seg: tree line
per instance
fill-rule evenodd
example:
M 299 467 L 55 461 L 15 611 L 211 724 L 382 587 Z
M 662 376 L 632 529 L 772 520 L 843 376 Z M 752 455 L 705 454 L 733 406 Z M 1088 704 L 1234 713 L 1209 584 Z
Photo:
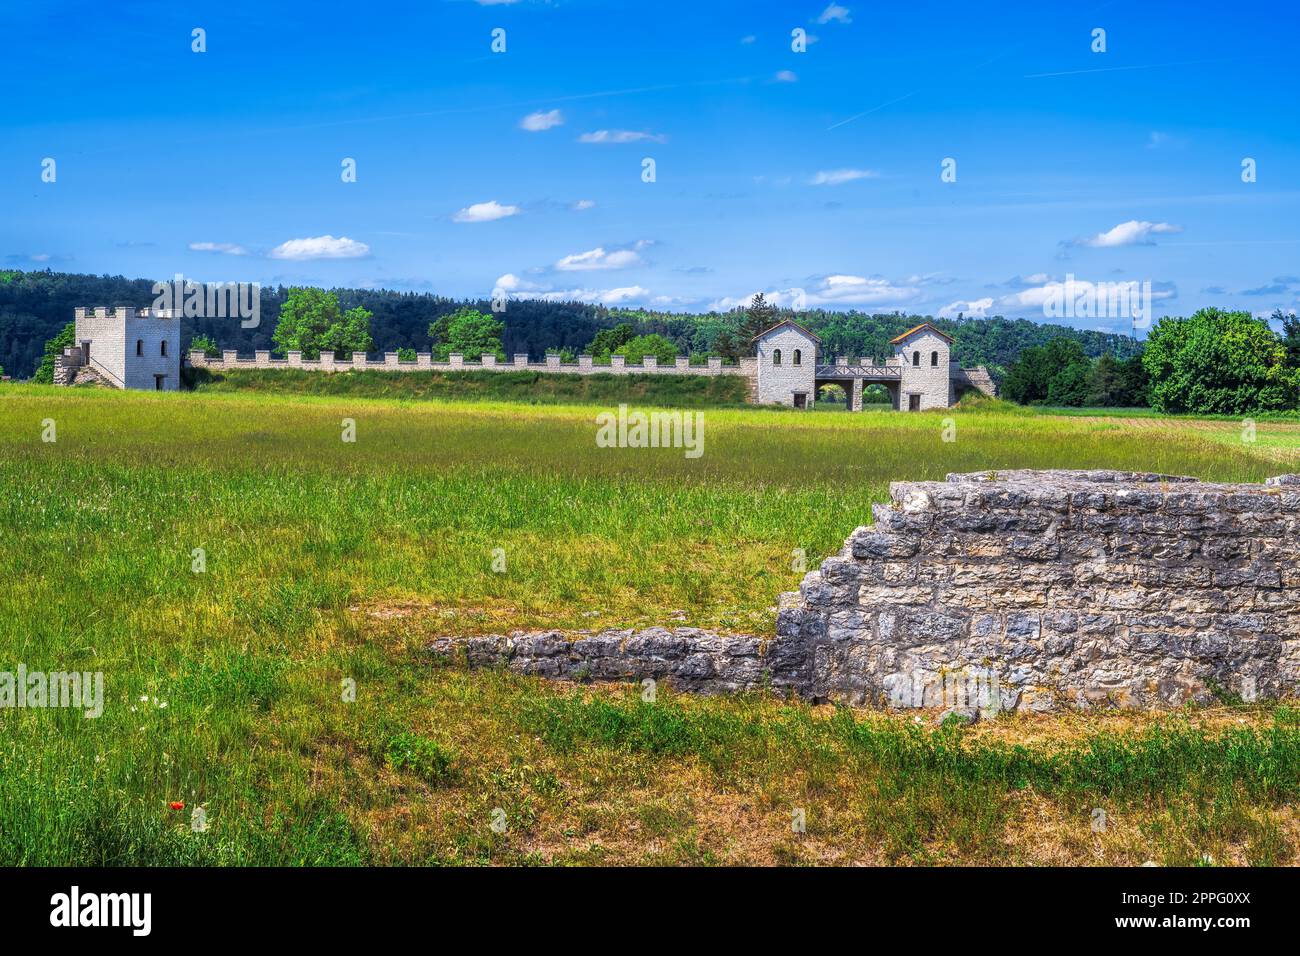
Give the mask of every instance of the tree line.
M 341 288 L 328 290 L 337 300 L 340 318 L 357 308 L 370 313 L 368 351 L 438 351 L 449 342 L 451 316 L 468 309 L 501 323 L 500 341 L 503 354 L 527 353 L 536 360 L 553 351 L 569 357 L 587 351 L 602 357 L 609 338 L 597 340 L 598 333 L 630 325 L 632 335 L 621 339 L 609 350 L 628 349 L 629 362 L 636 353 L 667 355 L 666 342 L 672 344 L 672 355 L 718 356 L 729 362 L 753 354 L 750 339 L 758 326 L 792 318 L 821 337 L 826 355 L 868 356 L 881 361 L 893 352 L 888 340 L 910 327 L 928 321 L 954 337 L 953 356 L 964 365 L 986 365 L 998 379 L 1021 351 L 1063 336 L 1078 342 L 1087 356 L 1132 354 L 1134 344 L 1124 336 L 996 317 L 943 319 L 920 314 L 811 310 L 797 313 L 762 302 L 761 309 L 739 308 L 730 311 L 684 314 L 635 309 L 613 309 L 587 303 L 510 300 L 504 313 L 494 313 L 488 300 L 458 300 L 426 293 Z M 14 377 L 29 378 L 41 363 L 44 345 L 65 327 L 77 306 L 151 306 L 153 280 L 56 272 L 9 270 L 0 275 L 0 364 Z M 181 318 L 181 341 L 187 350 L 195 340 L 250 355 L 255 350 L 283 351 L 273 337 L 292 289 L 279 285 L 261 289 L 259 327 L 244 330 L 234 319 Z
M 1243 311 L 1203 308 L 1189 317 L 1162 318 L 1151 330 L 1139 351 L 1125 358 L 1109 354 L 1089 358 L 1074 340 L 1058 337 L 1041 346 L 1028 348 L 1010 365 L 1000 387 L 1001 396 L 1014 402 L 1054 406 L 1149 407 L 1165 413 L 1239 414 L 1300 409 L 1300 317 L 1277 310 L 1270 318 L 1282 327 L 1279 335 L 1268 322 Z

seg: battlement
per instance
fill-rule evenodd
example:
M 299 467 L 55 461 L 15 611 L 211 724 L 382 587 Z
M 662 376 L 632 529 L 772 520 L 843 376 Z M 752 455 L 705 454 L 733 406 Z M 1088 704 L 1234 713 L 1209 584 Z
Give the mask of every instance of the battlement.
M 172 319 L 180 317 L 178 310 L 166 309 L 153 310 L 148 308 L 140 309 L 130 306 L 107 307 L 99 306 L 93 308 L 81 307 L 75 307 L 74 316 L 76 320 L 84 320 L 89 318 L 102 319 L 117 319 L 125 322 L 139 318 L 149 318 Z
M 300 351 L 287 351 L 284 358 L 273 358 L 269 350 L 258 350 L 250 357 L 242 357 L 234 350 L 223 350 L 220 358 L 210 357 L 199 350 L 191 350 L 187 360 L 190 367 L 214 371 L 289 368 L 328 372 L 362 369 L 389 371 L 526 371 L 582 375 L 605 374 L 625 375 L 636 374 L 711 376 L 728 375 L 753 375 L 752 366 L 723 366 L 721 358 L 711 356 L 704 365 L 692 365 L 688 357 L 678 356 L 673 365 L 659 365 L 655 357 L 648 357 L 643 364 L 627 364 L 622 356 L 612 356 L 609 365 L 596 364 L 590 355 L 578 356 L 578 363 L 564 363 L 558 354 L 548 354 L 543 362 L 532 362 L 526 353 L 515 354 L 510 362 L 499 361 L 496 355 L 486 353 L 471 361 L 459 353 L 451 353 L 446 361 L 436 361 L 429 352 L 417 352 L 414 360 L 401 360 L 397 352 L 385 352 L 382 359 L 371 360 L 365 353 L 354 353 L 349 359 L 338 359 L 331 353 L 323 353 L 318 359 L 306 359 Z

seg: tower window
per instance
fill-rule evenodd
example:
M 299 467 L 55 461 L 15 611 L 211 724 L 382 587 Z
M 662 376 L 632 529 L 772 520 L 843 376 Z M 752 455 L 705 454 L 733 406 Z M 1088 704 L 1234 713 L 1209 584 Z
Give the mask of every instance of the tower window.
M 136 354 L 138 358 L 143 356 L 143 340 L 137 340 L 136 347 Z
M 914 367 L 918 367 L 920 362 L 920 355 L 919 351 L 914 351 L 912 358 L 912 363 Z
M 793 359 L 792 364 L 796 366 L 801 366 L 801 350 L 796 348 L 793 352 Z
M 781 349 L 774 349 L 773 354 L 773 365 L 781 365 Z
M 165 339 L 160 341 L 161 354 L 162 358 L 167 356 L 167 343 Z
M 939 363 L 939 353 L 936 351 L 932 351 L 931 356 L 931 367 L 937 367 Z

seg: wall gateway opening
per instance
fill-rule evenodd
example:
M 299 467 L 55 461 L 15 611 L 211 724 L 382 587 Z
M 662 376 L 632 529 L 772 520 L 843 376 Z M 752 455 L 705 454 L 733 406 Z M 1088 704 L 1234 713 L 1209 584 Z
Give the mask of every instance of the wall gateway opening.
M 794 401 L 794 407 L 797 409 L 803 409 L 807 408 L 807 394 L 803 392 L 796 392 L 793 397 Z
M 919 411 L 921 408 L 921 395 L 916 393 L 910 393 L 908 396 L 908 411 Z

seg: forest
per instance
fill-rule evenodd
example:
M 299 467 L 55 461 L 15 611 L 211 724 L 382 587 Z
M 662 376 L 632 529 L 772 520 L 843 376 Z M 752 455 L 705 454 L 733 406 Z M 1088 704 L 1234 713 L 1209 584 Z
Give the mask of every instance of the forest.
M 918 323 L 928 320 L 954 337 L 953 356 L 964 366 L 985 364 L 998 379 L 1023 350 L 1063 337 L 1078 343 L 1086 357 L 1111 355 L 1124 360 L 1140 348 L 1126 336 L 1038 323 L 1024 319 L 986 318 L 937 319 L 927 315 L 814 310 L 797 313 L 775 310 L 776 319 L 793 318 L 821 337 L 825 355 L 859 355 L 882 359 L 892 353 L 888 340 Z M 599 331 L 630 322 L 637 335 L 659 334 L 672 341 L 681 354 L 736 356 L 744 347 L 737 336 L 747 317 L 746 309 L 695 314 L 607 308 L 587 303 L 512 299 L 498 317 L 505 324 L 502 339 L 505 355 L 526 352 L 537 361 L 549 350 L 579 353 L 591 343 Z M 151 306 L 154 280 L 60 272 L 7 270 L 0 273 L 0 365 L 12 378 L 29 379 L 40 362 L 44 344 L 73 319 L 75 306 Z M 431 350 L 430 325 L 466 306 L 491 313 L 489 300 L 459 300 L 427 293 L 345 288 L 335 289 L 341 309 L 361 307 L 372 313 L 370 323 L 374 351 Z M 187 344 L 196 336 L 207 336 L 221 348 L 248 354 L 257 349 L 275 349 L 272 337 L 290 289 L 281 285 L 261 290 L 261 320 L 258 328 L 242 329 L 237 319 L 181 319 L 182 341 Z

